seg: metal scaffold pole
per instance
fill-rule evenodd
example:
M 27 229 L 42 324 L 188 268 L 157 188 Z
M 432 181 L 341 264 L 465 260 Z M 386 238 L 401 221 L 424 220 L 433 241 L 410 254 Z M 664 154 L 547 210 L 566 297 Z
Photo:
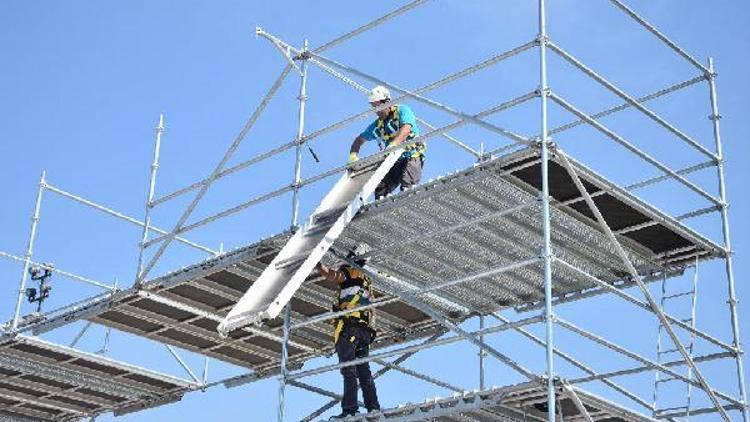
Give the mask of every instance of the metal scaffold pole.
M 136 279 L 139 279 L 143 271 L 143 260 L 145 249 L 145 244 L 148 239 L 150 226 L 152 203 L 155 191 L 155 183 L 157 172 L 159 165 L 159 160 L 161 137 L 164 131 L 164 115 L 160 113 L 158 125 L 155 130 L 156 134 L 153 155 L 153 160 L 151 165 L 149 187 L 147 198 L 145 205 L 145 212 L 144 223 L 141 240 L 139 247 L 139 254 Z
M 298 226 L 299 202 L 299 194 L 301 178 L 302 145 L 303 141 L 305 121 L 305 109 L 307 98 L 306 90 L 307 80 L 307 60 L 301 57 L 302 61 L 300 68 L 300 89 L 298 99 L 299 103 L 298 120 L 298 128 L 296 142 L 293 193 L 291 225 L 292 231 Z M 308 50 L 308 40 L 305 39 L 302 51 L 305 52 Z
M 125 413 L 175 401 L 187 393 L 223 385 L 228 388 L 264 380 L 278 381 L 277 400 L 277 422 L 292 419 L 285 412 L 287 385 L 320 395 L 331 401 L 300 420 L 313 421 L 341 401 L 341 395 L 302 379 L 367 363 L 383 366 L 372 378 L 394 371 L 456 394 L 346 419 L 391 421 L 451 419 L 481 420 L 590 421 L 616 418 L 631 421 L 686 418 L 715 413 L 728 422 L 730 410 L 749 422 L 730 231 L 714 64 L 710 57 L 705 67 L 620 0 L 608 0 L 701 71 L 698 76 L 638 98 L 625 92 L 551 40 L 547 29 L 548 0 L 537 0 L 537 37 L 416 89 L 402 88 L 368 72 L 323 56 L 324 51 L 430 0 L 409 0 L 409 4 L 314 49 L 306 40 L 300 49 L 257 27 L 256 34 L 270 41 L 288 63 L 208 177 L 160 198 L 154 196 L 165 116 L 159 115 L 143 222 L 58 188 L 42 171 L 25 256 L 0 255 L 24 263 L 13 320 L 2 331 L 1 363 L 12 362 L 26 373 L 5 377 L 20 401 L 15 407 L 33 415 L 45 408 L 91 418 L 105 412 Z M 371 107 L 313 132 L 306 120 L 308 64 L 361 93 L 368 90 L 362 83 L 380 83 L 401 94 L 392 104 L 406 97 L 455 118 L 442 127 L 418 120 L 428 131 L 398 147 L 441 136 L 478 159 L 476 165 L 428 182 L 386 200 L 354 208 L 391 167 L 363 182 L 358 194 L 308 217 L 300 209 L 303 187 L 340 174 L 346 182 L 378 170 L 391 150 L 377 152 L 357 163 L 338 166 L 302 178 L 303 151 L 315 139 L 372 115 Z M 32 260 L 44 190 L 137 225 L 141 231 L 135 286 L 120 290 L 55 268 L 56 273 L 112 290 L 43 314 L 20 317 L 27 286 L 37 280 L 35 267 L 54 269 Z M 154 398 L 132 385 L 119 385 L 116 377 L 94 377 L 70 367 L 71 360 L 43 364 L 43 358 L 29 363 L 17 358 L 27 352 L 4 341 L 30 341 L 32 337 L 83 319 L 87 321 L 69 345 L 73 348 L 94 323 L 107 328 L 103 350 L 86 354 L 91 361 L 117 365 L 113 358 L 103 357 L 109 347 L 109 332 L 120 328 L 163 344 L 190 379 L 167 376 L 178 388 Z M 471 113 L 432 100 L 427 93 L 534 48 L 539 47 L 538 88 L 489 108 Z M 555 304 L 571 303 L 608 293 L 656 316 L 660 323 L 656 361 L 640 351 L 573 324 Z M 179 235 L 291 192 L 291 235 L 286 231 L 222 253 L 190 241 Z M 626 187 L 567 155 L 557 134 L 586 124 L 662 172 Z M 309 272 L 329 247 L 342 260 L 344 247 L 367 241 L 373 263 L 363 268 L 346 260 L 376 282 L 380 294 L 369 303 L 341 311 L 326 311 L 332 288 Z M 293 182 L 284 168 L 281 187 L 188 223 L 192 214 L 215 181 L 294 149 Z M 292 69 L 299 74 L 297 131 L 279 145 L 225 169 Z M 628 109 L 638 111 L 707 157 L 676 170 L 610 129 L 603 118 Z M 648 102 L 700 82 L 708 81 L 715 150 L 705 141 L 699 142 L 645 106 Z M 697 264 L 724 258 L 733 344 L 696 327 Z M 328 320 L 377 308 L 379 340 L 372 345 L 374 352 L 347 362 L 331 362 Z M 549 78 L 555 55 L 625 101 L 590 115 L 549 88 Z M 417 371 L 400 364 L 416 353 L 460 342 L 480 348 L 477 362 L 466 358 L 463 379 L 478 371 L 479 393 L 440 379 L 440 373 Z M 676 181 L 707 200 L 711 205 L 677 216 L 661 211 L 632 192 L 667 181 Z M 673 380 L 686 386 L 687 406 L 660 407 L 655 386 L 653 405 L 614 379 L 641 374 L 657 370 L 656 384 Z M 600 371 L 585 357 L 576 357 L 560 348 L 569 334 L 637 364 Z M 535 99 L 540 98 L 538 133 L 516 133 L 497 125 L 490 117 Z M 173 240 L 208 253 L 212 257 L 146 281 Z M 127 396 L 128 404 L 113 404 L 80 388 L 61 391 L 31 380 L 27 375 L 41 374 L 57 383 L 76 377 L 98 388 Z M 266 270 L 278 272 L 256 297 L 276 295 L 259 310 L 243 304 L 236 325 L 224 327 L 226 313 L 243 301 L 242 290 L 257 287 Z M 195 195 L 168 232 L 151 223 L 153 207 L 193 191 Z M 469 123 L 512 140 L 511 145 L 480 145 L 478 152 L 450 133 Z M 507 354 L 493 346 L 492 336 L 512 330 L 545 351 L 544 362 L 514 346 Z M 724 244 L 681 222 L 711 212 L 721 213 Z M 637 412 L 572 386 L 599 383 L 642 407 Z M 489 388 L 497 361 L 528 379 L 518 384 Z M 205 356 L 202 375 L 194 371 L 171 344 L 175 331 L 185 336 L 179 348 Z M 702 373 L 719 377 L 736 369 L 739 395 L 712 387 Z M 693 260 L 696 268 L 692 291 L 667 294 L 666 280 L 680 281 Z M 719 193 L 687 178 L 688 174 L 716 165 Z M 209 355 L 220 365 L 235 364 L 253 371 L 219 380 L 223 365 L 208 383 Z M 691 318 L 683 319 L 665 309 L 665 300 L 692 295 Z M 550 114 L 550 101 L 573 114 L 576 119 L 555 127 L 556 109 Z M 312 247 L 294 249 L 296 238 L 311 235 L 326 237 Z M 647 283 L 662 280 L 662 301 L 659 307 Z M 695 339 L 720 350 L 692 352 Z M 694 404 L 690 395 L 697 387 L 712 401 L 708 405 L 702 394 Z M 39 396 L 24 395 L 24 388 L 45 388 Z M 663 232 L 682 240 L 649 247 L 667 237 Z M 667 350 L 660 336 L 666 333 L 675 347 Z M 41 403 L 38 410 L 25 405 L 27 400 Z M 144 249 L 158 243 L 156 252 L 148 255 Z M 627 292 L 638 287 L 642 300 Z M 414 255 L 398 253 L 409 245 Z M 653 233 L 631 235 L 652 227 Z M 617 207 L 598 206 L 616 200 Z M 689 346 L 679 340 L 689 334 Z M 720 360 L 726 367 L 708 366 Z M 211 323 L 220 323 L 218 336 Z M 630 222 L 630 214 L 644 217 Z M 537 367 L 524 367 L 533 359 Z
M 549 90 L 547 79 L 547 45 L 548 41 L 546 23 L 546 0 L 539 0 L 539 35 L 540 67 L 540 84 L 539 88 L 541 108 L 541 129 L 540 133 L 541 155 L 541 181 L 542 185 L 541 200 L 542 206 L 543 246 L 544 281 L 545 299 L 545 309 L 544 313 L 546 330 L 547 397 L 548 422 L 555 422 L 556 418 L 555 374 L 554 369 L 554 345 L 553 340 L 554 318 L 552 303 L 552 257 L 551 240 L 549 184 L 548 164 L 549 156 L 548 133 L 548 94 Z
M 278 416 L 277 415 L 278 422 L 283 422 L 284 418 L 284 410 L 285 388 L 287 383 L 288 371 L 287 365 L 290 328 L 291 308 L 291 304 L 286 304 L 283 315 L 283 336 L 279 381 L 280 382 L 279 389 Z
M 479 348 L 478 357 L 479 355 L 479 386 L 480 390 L 484 390 L 485 386 L 485 360 L 486 352 L 481 348 Z M 484 315 L 479 315 L 479 329 L 480 331 L 484 330 L 485 326 L 485 319 Z M 485 339 L 484 335 L 480 335 L 479 338 L 480 342 L 484 343 Z
M 711 107 L 711 113 L 709 117 L 712 122 L 717 158 L 717 173 L 719 185 L 719 192 L 721 204 L 720 208 L 722 223 L 722 230 L 726 255 L 725 260 L 725 267 L 728 283 L 728 301 L 732 326 L 733 344 L 735 351 L 738 382 L 738 388 L 743 409 L 742 411 L 743 421 L 748 422 L 750 418 L 747 406 L 746 388 L 744 379 L 743 354 L 740 338 L 736 292 L 733 268 L 731 239 L 728 212 L 728 206 L 725 183 L 724 166 L 724 160 L 721 137 L 720 124 L 721 115 L 719 115 L 716 84 L 716 73 L 714 69 L 713 59 L 709 57 L 708 62 L 709 72 L 708 76 Z
M 46 171 L 42 171 L 40 178 L 34 209 L 31 221 L 31 228 L 25 256 L 23 268 L 17 299 L 10 330 L 13 331 L 17 328 L 20 316 L 21 308 L 25 293 L 27 277 L 31 262 L 38 224 L 40 216 L 40 211 L 43 193 L 46 186 Z

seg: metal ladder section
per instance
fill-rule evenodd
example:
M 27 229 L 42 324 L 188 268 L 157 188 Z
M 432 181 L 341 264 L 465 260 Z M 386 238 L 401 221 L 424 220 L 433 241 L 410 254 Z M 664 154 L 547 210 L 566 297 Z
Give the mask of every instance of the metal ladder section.
M 662 280 L 661 291 L 662 292 L 660 305 L 662 310 L 677 317 L 681 310 L 683 315 L 687 304 L 689 303 L 690 315 L 680 319 L 694 329 L 696 325 L 696 310 L 698 275 L 698 261 L 696 257 L 691 289 L 681 291 L 671 291 L 666 275 Z M 669 407 L 658 407 L 666 402 L 664 398 L 660 396 L 660 389 L 667 388 L 666 384 L 682 381 L 672 376 L 667 376 L 656 370 L 653 393 L 654 417 L 659 419 L 662 414 L 677 412 L 684 412 L 684 420 L 688 421 L 690 416 L 692 385 L 685 382 L 685 405 L 675 406 L 676 402 L 670 402 Z M 658 328 L 657 347 L 657 362 L 660 364 L 682 358 L 678 350 L 666 336 L 664 326 L 660 323 Z M 685 346 L 692 358 L 694 352 L 695 334 L 690 334 L 689 342 Z M 687 367 L 685 376 L 692 381 L 692 369 Z M 663 344 L 666 339 L 667 347 Z M 673 312 L 668 308 L 674 308 Z
M 386 156 L 375 159 L 366 159 L 352 165 L 346 173 L 341 177 L 307 221 L 290 239 L 219 325 L 217 329 L 222 336 L 226 336 L 230 331 L 252 324 L 275 318 L 281 311 L 351 220 L 367 198 L 373 193 L 376 187 L 401 155 L 401 150 L 395 150 Z

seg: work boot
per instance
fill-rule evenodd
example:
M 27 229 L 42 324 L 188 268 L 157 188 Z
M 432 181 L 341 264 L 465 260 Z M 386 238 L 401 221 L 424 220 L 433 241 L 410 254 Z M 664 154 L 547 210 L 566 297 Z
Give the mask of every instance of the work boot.
M 371 409 L 368 409 L 368 413 L 364 416 L 367 421 L 374 421 L 378 420 L 381 414 L 380 408 L 375 408 Z

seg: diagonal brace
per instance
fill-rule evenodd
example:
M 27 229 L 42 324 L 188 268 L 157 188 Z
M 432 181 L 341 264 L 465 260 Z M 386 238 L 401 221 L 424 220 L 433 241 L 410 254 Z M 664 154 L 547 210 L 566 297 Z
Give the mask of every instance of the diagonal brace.
M 567 382 L 561 381 L 562 388 L 566 395 L 572 400 L 579 412 L 587 422 L 594 422 L 594 421 L 588 410 L 578 395 L 573 387 L 566 383 Z
M 642 151 L 637 147 L 599 122 L 593 119 L 588 115 L 564 99 L 553 92 L 548 96 L 554 101 L 564 108 L 585 121 L 590 125 L 611 139 L 651 164 L 671 177 L 703 197 L 715 205 L 721 205 L 721 201 L 717 199 L 707 192 L 695 184 L 691 182 L 661 162 Z
M 265 96 L 227 150 L 222 158 L 213 170 L 207 180 L 206 184 L 201 186 L 198 192 L 178 220 L 174 227 L 161 244 L 159 248 L 148 263 L 143 269 L 136 279 L 135 283 L 136 287 L 142 285 L 148 274 L 153 268 L 171 243 L 203 197 L 239 147 L 282 84 L 291 70 L 293 66 L 287 65 L 276 80 Z
M 310 422 L 338 403 L 340 399 L 335 399 L 330 401 L 306 417 L 301 419 L 300 422 Z M 414 351 L 403 354 L 391 362 L 392 365 L 399 365 L 418 352 Z M 393 367 L 385 366 L 373 374 L 373 380 L 376 379 L 390 371 Z M 443 332 L 432 336 L 423 342 L 424 345 L 436 340 L 444 334 Z
M 626 253 L 605 220 L 588 192 L 585 188 L 580 179 L 568 160 L 565 153 L 558 150 L 561 162 L 570 176 L 592 212 L 595 216 L 598 223 L 611 242 L 627 269 L 632 278 L 634 279 L 644 295 L 652 311 L 655 313 L 667 332 L 672 341 L 689 366 L 694 372 L 695 376 L 702 388 L 708 395 L 712 402 L 717 408 L 725 421 L 730 422 L 731 420 L 706 380 L 675 332 L 672 326 L 642 280 L 639 273 L 630 261 Z
M 517 143 L 529 145 L 533 144 L 529 139 L 487 122 L 475 116 L 455 110 L 449 107 L 429 99 L 419 94 L 397 86 L 387 82 L 374 76 L 358 70 L 312 52 L 307 52 L 310 61 L 325 71 L 331 71 L 330 66 L 360 77 L 374 83 L 382 85 L 402 93 L 406 96 L 430 106 L 460 118 L 471 122 L 491 131 L 495 132 L 512 140 Z M 302 52 L 269 33 L 262 31 L 258 33 L 273 42 L 283 46 L 298 54 Z M 336 75 L 346 83 L 350 83 L 344 75 Z
M 478 336 L 462 329 L 456 324 L 429 306 L 418 299 L 413 294 L 406 292 L 400 292 L 401 298 L 407 303 L 423 312 L 457 334 L 489 354 L 518 372 L 530 380 L 538 380 L 540 377 L 499 351 L 480 340 Z M 349 260 L 349 264 L 360 269 L 371 277 L 382 280 L 385 278 L 377 268 L 373 266 L 363 267 L 358 266 L 355 262 Z M 387 276 L 389 277 L 395 279 L 393 276 Z M 410 281 L 404 280 L 408 283 Z
M 634 401 L 644 407 L 652 411 L 654 410 L 650 404 L 633 393 L 609 379 L 600 379 L 604 384 Z M 553 347 L 553 353 L 559 356 L 566 361 L 592 376 L 598 376 L 598 374 L 591 368 L 577 360 L 567 353 L 559 349 L 559 347 Z M 545 347 L 546 345 L 544 341 L 527 330 L 520 327 L 513 329 L 540 346 Z M 496 313 L 489 314 L 503 323 L 511 322 L 509 319 Z

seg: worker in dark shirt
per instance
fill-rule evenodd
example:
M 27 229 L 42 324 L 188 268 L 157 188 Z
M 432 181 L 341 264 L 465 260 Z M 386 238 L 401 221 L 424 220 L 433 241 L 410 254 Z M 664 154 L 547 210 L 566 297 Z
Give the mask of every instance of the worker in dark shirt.
M 371 328 L 372 314 L 370 308 L 362 311 L 355 311 L 336 318 L 334 336 L 335 348 L 340 363 L 348 362 L 358 358 L 366 357 L 369 353 L 369 346 L 375 338 L 375 331 Z M 356 308 L 371 303 L 372 293 L 370 280 L 362 271 L 347 264 L 342 265 L 337 271 L 320 263 L 317 268 L 323 278 L 338 285 L 335 301 L 334 310 L 339 311 Z M 358 409 L 357 399 L 358 385 L 362 389 L 365 405 L 369 413 L 380 409 L 375 386 L 369 364 L 365 362 L 358 365 L 348 366 L 341 369 L 344 384 L 343 395 L 341 403 L 343 413 L 333 418 L 345 418 L 356 414 Z M 365 265 L 366 260 L 360 257 L 369 252 L 369 247 L 362 243 L 350 251 L 347 258 L 353 261 L 360 266 Z

